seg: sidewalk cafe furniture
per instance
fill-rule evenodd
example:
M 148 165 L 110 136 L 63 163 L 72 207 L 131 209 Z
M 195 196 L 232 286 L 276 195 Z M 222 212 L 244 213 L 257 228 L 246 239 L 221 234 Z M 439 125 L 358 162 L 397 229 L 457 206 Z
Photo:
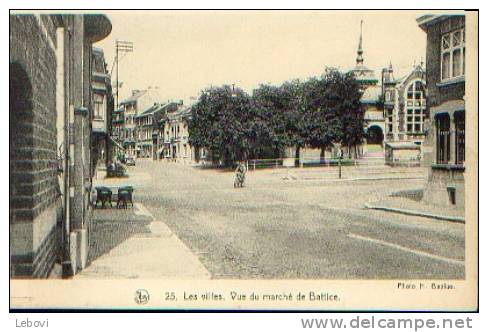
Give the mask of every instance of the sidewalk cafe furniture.
M 132 208 L 133 206 L 133 201 L 132 196 L 134 189 L 132 186 L 126 186 L 118 188 L 117 208 L 121 208 L 122 207 L 126 209 L 127 209 L 129 203 L 130 203 Z
M 95 188 L 96 190 L 97 196 L 95 204 L 95 208 L 97 207 L 99 202 L 101 203 L 101 207 L 103 208 L 105 207 L 105 203 L 108 203 L 111 208 L 112 206 L 112 191 L 107 187 L 97 187 Z

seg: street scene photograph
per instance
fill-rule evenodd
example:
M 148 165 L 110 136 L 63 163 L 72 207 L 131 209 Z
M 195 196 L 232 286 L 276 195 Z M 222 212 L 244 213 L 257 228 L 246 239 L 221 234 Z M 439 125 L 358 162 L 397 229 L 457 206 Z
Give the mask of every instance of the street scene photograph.
M 467 227 L 476 227 L 478 221 L 468 217 L 469 191 L 477 189 L 477 146 L 466 138 L 476 130 L 477 109 L 470 109 L 465 117 L 467 62 L 479 50 L 469 44 L 468 33 L 478 33 L 467 22 L 465 12 L 390 11 L 164 11 L 10 12 L 9 85 L 9 192 L 10 280 L 70 280 L 74 282 L 97 280 L 401 280 L 394 285 L 399 290 L 429 279 L 428 289 L 455 288 L 447 280 L 466 280 L 467 271 L 467 244 L 477 245 L 477 239 L 466 235 Z M 136 303 L 145 302 L 145 290 L 137 290 Z

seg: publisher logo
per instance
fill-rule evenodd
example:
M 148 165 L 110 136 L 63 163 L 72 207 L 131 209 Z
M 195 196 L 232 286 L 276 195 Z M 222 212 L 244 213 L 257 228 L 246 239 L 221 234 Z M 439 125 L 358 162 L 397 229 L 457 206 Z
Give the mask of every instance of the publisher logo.
M 137 304 L 142 305 L 147 304 L 149 301 L 149 293 L 144 289 L 138 289 L 135 293 L 134 299 Z

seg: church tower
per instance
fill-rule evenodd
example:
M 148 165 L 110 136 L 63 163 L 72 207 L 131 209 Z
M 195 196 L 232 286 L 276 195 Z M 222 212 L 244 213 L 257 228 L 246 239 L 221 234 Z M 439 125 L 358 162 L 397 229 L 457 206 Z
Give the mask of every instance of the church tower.
M 360 35 L 358 49 L 357 51 L 356 66 L 363 66 L 364 59 L 363 58 L 362 39 L 362 30 L 363 22 L 361 19 L 360 28 Z
M 356 60 L 356 66 L 351 71 L 354 75 L 357 81 L 360 85 L 362 91 L 365 91 L 368 86 L 376 85 L 378 83 L 378 79 L 375 76 L 374 71 L 364 66 L 363 47 L 363 22 L 361 19 L 360 26 L 360 32 L 359 41 Z

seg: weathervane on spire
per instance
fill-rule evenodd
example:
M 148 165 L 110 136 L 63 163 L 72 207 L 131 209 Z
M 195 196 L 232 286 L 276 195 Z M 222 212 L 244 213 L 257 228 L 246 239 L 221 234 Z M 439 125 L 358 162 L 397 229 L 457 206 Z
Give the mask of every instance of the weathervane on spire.
M 361 20 L 360 23 L 360 35 L 358 48 L 357 55 L 358 53 L 356 61 L 358 66 L 362 65 L 363 63 L 363 58 L 362 53 L 363 55 L 362 44 L 362 32 L 363 20 Z

